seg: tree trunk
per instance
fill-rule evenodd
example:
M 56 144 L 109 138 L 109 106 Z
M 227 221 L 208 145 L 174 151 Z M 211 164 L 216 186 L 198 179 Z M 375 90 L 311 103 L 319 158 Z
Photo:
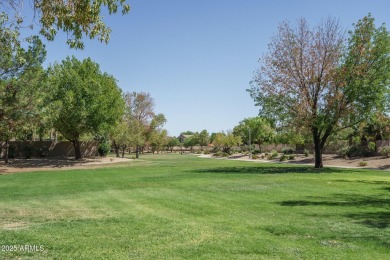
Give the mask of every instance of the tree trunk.
M 77 138 L 76 140 L 73 140 L 72 142 L 74 146 L 75 158 L 77 160 L 82 159 L 81 147 L 80 142 Z
M 136 159 L 140 158 L 139 157 L 139 145 L 136 145 Z
M 113 140 L 114 149 L 116 154 L 116 157 L 120 158 L 118 157 L 120 157 L 119 152 L 119 145 L 114 141 Z
M 125 145 L 122 149 L 122 158 L 124 158 L 126 147 Z
M 318 135 L 318 130 L 316 129 L 314 129 L 312 130 L 313 134 L 314 147 L 315 155 L 315 168 L 323 168 L 322 155 L 322 151 L 323 149 L 321 140 L 319 136 Z
M 262 142 L 260 142 L 258 143 L 259 147 L 259 152 L 262 153 L 261 148 L 261 146 Z
M 5 163 L 8 163 L 9 161 L 9 152 L 8 154 L 9 150 L 9 140 L 7 139 L 5 143 L 5 153 L 4 157 L 5 159 Z
M 353 137 L 354 136 L 350 135 L 348 137 L 348 145 L 351 146 L 353 145 Z

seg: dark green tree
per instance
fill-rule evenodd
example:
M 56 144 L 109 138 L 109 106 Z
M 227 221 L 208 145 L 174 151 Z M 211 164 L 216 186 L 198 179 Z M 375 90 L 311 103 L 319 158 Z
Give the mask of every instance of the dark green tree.
M 17 133 L 32 128 L 32 124 L 36 121 L 38 114 L 38 108 L 42 101 L 42 95 L 44 84 L 42 84 L 45 74 L 41 65 L 45 58 L 46 54 L 44 46 L 37 36 L 33 36 L 26 39 L 27 48 L 23 47 L 25 43 L 21 41 L 18 27 L 8 23 L 8 17 L 4 14 L 0 14 L 0 110 L 0 139 L 5 142 L 5 161 L 8 162 L 8 150 L 10 138 L 15 137 Z
M 168 138 L 167 147 L 169 151 L 170 149 L 171 153 L 172 153 L 175 146 L 179 146 L 180 144 L 180 140 L 179 142 L 178 138 L 174 137 L 170 137 Z
M 252 118 L 247 118 L 240 122 L 239 125 L 234 128 L 233 131 L 234 134 L 240 136 L 244 142 L 248 143 L 249 135 L 249 130 L 251 134 L 251 143 L 257 143 L 261 152 L 261 145 L 266 142 L 271 142 L 275 135 L 275 130 L 272 126 L 270 122 L 266 119 L 262 117 L 254 117 Z
M 80 138 L 86 134 L 95 134 L 108 133 L 113 126 L 115 126 L 123 115 L 124 107 L 124 103 L 121 95 L 121 91 L 117 85 L 115 78 L 107 74 L 100 71 L 99 65 L 94 62 L 89 58 L 82 61 L 77 60 L 75 57 L 69 58 L 51 67 L 49 73 L 50 74 L 49 81 L 52 91 L 48 100 L 52 112 L 53 120 L 53 125 L 65 138 L 73 143 L 75 152 L 76 159 L 81 159 L 82 155 L 80 147 Z
M 202 151 L 203 151 L 203 147 L 208 145 L 210 142 L 210 137 L 208 132 L 206 131 L 208 130 L 203 130 L 199 133 L 197 133 L 196 132 L 195 137 L 197 140 L 198 145 L 200 146 Z

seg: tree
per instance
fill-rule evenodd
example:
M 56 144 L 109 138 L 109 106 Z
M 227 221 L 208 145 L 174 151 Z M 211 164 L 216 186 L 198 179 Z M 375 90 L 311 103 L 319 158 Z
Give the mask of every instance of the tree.
M 389 77 L 389 36 L 384 26 L 375 29 L 374 19 L 369 15 L 358 22 L 350 33 L 346 48 L 343 48 L 344 38 L 339 24 L 333 19 L 329 19 L 314 28 L 310 28 L 304 19 L 300 19 L 295 29 L 285 22 L 280 25 L 277 34 L 272 38 L 268 52 L 261 60 L 262 64 L 253 81 L 252 87 L 249 91 L 256 104 L 260 106 L 260 115 L 271 115 L 280 122 L 287 122 L 291 125 L 302 125 L 310 129 L 315 149 L 315 168 L 323 168 L 322 153 L 328 138 L 342 129 L 355 125 L 365 119 L 368 113 L 380 106 Z
M 168 142 L 168 134 L 167 130 L 163 129 L 162 129 L 158 131 L 153 131 L 150 138 L 150 144 L 152 149 L 152 153 L 158 152 L 156 153 L 158 153 L 162 150 L 163 146 L 164 148 Z
M 196 132 L 195 137 L 197 140 L 197 142 L 201 148 L 201 151 L 203 151 L 203 147 L 208 145 L 210 141 L 209 132 L 208 134 L 207 130 L 203 130 L 199 133 L 197 133 Z
M 251 141 L 258 145 L 261 152 L 261 146 L 264 142 L 268 142 L 272 141 L 275 134 L 275 131 L 272 126 L 270 122 L 266 119 L 262 117 L 254 117 L 245 119 L 239 123 L 239 125 L 234 128 L 233 131 L 234 134 L 239 136 L 248 143 L 249 129 L 251 132 Z
M 140 151 L 142 145 L 144 145 L 147 138 L 148 127 L 152 120 L 155 116 L 154 109 L 154 100 L 149 93 L 139 92 L 141 93 L 134 92 L 130 93 L 128 92 L 124 94 L 124 98 L 126 107 L 126 113 L 128 117 L 134 119 L 133 123 L 132 134 L 136 141 L 135 145 L 136 149 L 136 157 L 138 160 Z
M 180 144 L 180 140 L 179 142 L 178 138 L 174 137 L 169 137 L 168 140 L 167 145 L 167 149 L 171 151 L 171 153 L 173 152 L 173 148 L 176 146 L 179 146 Z
M 108 43 L 110 37 L 111 29 L 104 24 L 102 12 L 103 6 L 106 7 L 109 14 L 114 14 L 119 11 L 123 14 L 128 13 L 130 9 L 129 5 L 123 0 L 84 0 L 86 1 L 78 0 L 65 1 L 59 0 L 33 0 L 31 5 L 25 4 L 23 0 L 10 0 L 6 1 L 1 1 L 0 5 L 3 9 L 8 11 L 10 16 L 14 16 L 17 24 L 23 24 L 23 7 L 28 6 L 32 6 L 34 10 L 34 19 L 39 18 L 40 32 L 48 41 L 53 41 L 58 31 L 64 31 L 67 35 L 67 44 L 73 48 L 83 48 L 84 46 L 82 39 L 84 36 L 92 39 L 96 38 L 102 42 Z
M 190 151 L 193 152 L 193 147 L 197 145 L 198 144 L 198 140 L 197 139 L 194 134 L 194 136 L 189 137 L 185 139 L 183 144 L 185 148 L 190 148 Z
M 222 149 L 223 152 L 230 153 L 230 151 L 233 146 L 237 146 L 241 144 L 243 142 L 242 141 L 240 136 L 236 136 L 231 132 L 228 131 L 227 134 L 223 133 L 224 132 L 216 133 L 215 137 L 213 141 L 213 144 L 221 149 Z
M 167 135 L 167 130 L 162 129 L 162 126 L 166 123 L 166 119 L 164 115 L 162 114 L 158 114 L 153 117 L 153 118 L 150 123 L 151 124 L 147 127 L 146 138 L 147 142 L 150 144 L 153 153 L 157 151 L 158 153 L 162 147 L 166 145 L 168 136 Z
M 124 156 L 125 150 L 126 150 L 129 145 L 130 147 L 131 139 L 130 126 L 130 122 L 127 120 L 122 119 L 122 121 L 112 128 L 110 138 L 113 144 L 115 150 L 116 156 L 116 157 L 120 157 L 119 152 L 122 151 L 122 159 Z
M 60 64 L 55 64 L 49 71 L 50 76 L 49 81 L 53 89 L 48 102 L 53 112 L 53 125 L 65 138 L 73 143 L 75 152 L 76 159 L 82 159 L 80 144 L 81 135 L 90 134 L 108 133 L 111 127 L 117 123 L 123 115 L 124 107 L 123 99 L 121 97 L 121 91 L 117 85 L 115 78 L 105 73 L 101 72 L 98 64 L 94 62 L 89 58 L 82 61 L 77 60 L 75 57 L 69 57 Z
M 15 136 L 20 131 L 25 130 L 26 127 L 30 128 L 37 116 L 37 110 L 42 101 L 40 91 L 45 86 L 41 82 L 45 75 L 41 65 L 45 58 L 46 54 L 44 46 L 38 37 L 34 36 L 27 38 L 27 49 L 23 48 L 22 43 L 19 38 L 19 31 L 18 27 L 12 25 L 8 25 L 8 18 L 5 14 L 0 14 L 0 113 L 0 139 L 6 143 L 5 156 L 5 162 L 8 163 L 8 148 L 10 138 Z
M 187 131 L 181 132 L 180 135 L 195 135 L 195 132 L 188 130 Z

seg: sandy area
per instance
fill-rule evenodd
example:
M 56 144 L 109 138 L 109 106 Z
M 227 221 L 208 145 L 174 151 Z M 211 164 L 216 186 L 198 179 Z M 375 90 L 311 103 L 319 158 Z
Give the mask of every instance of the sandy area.
M 323 157 L 323 162 L 324 166 L 340 167 L 349 168 L 368 168 L 375 169 L 390 170 L 390 158 L 386 158 L 382 156 L 368 157 L 353 158 L 345 159 L 335 155 L 324 154 Z M 295 155 L 295 159 L 282 162 L 283 163 L 299 164 L 303 164 L 314 165 L 314 159 L 313 155 L 309 155 L 309 157 L 305 157 L 304 155 Z M 243 160 L 247 161 L 262 162 L 276 162 L 280 163 L 278 158 L 274 160 L 258 159 L 249 159 L 249 155 L 236 154 L 223 159 Z M 217 158 L 210 155 L 201 155 L 201 157 L 206 158 Z M 367 166 L 358 166 L 361 161 L 367 162 Z M 221 157 L 217 159 L 222 159 Z
M 107 165 L 118 163 L 130 162 L 132 159 L 125 158 L 103 157 L 99 157 L 95 158 L 92 158 L 77 160 L 70 158 L 46 158 L 20 159 L 10 160 L 9 164 L 5 165 L 4 161 L 0 161 L 0 175 L 9 173 L 35 171 L 61 170 L 78 169 L 85 169 L 98 168 Z M 323 155 L 323 162 L 324 166 L 329 166 L 351 168 L 369 168 L 386 170 L 390 170 L 390 158 L 384 158 L 383 156 L 345 159 L 335 155 Z M 223 159 L 240 160 L 258 162 L 275 162 L 279 163 L 278 159 L 273 160 L 259 159 L 249 159 L 248 155 L 237 154 L 229 157 L 217 158 L 209 154 L 207 155 L 200 155 L 200 157 L 207 158 Z M 314 160 L 313 156 L 306 157 L 302 155 L 297 155 L 294 160 L 289 160 L 282 163 L 314 165 Z M 366 161 L 368 165 L 363 167 L 358 164 L 362 161 Z
M 103 157 L 98 157 L 94 158 L 88 158 L 80 160 L 76 160 L 72 158 L 44 158 L 22 159 L 10 159 L 8 166 L 2 160 L 0 163 L 0 174 L 4 174 L 18 172 L 34 171 L 57 170 L 80 169 L 85 169 L 96 168 L 100 167 L 104 165 L 117 163 L 128 162 L 132 159 L 125 158 Z

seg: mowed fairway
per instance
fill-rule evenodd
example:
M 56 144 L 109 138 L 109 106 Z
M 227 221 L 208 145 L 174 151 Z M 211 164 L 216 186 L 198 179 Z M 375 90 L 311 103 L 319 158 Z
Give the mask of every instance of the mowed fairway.
M 302 258 L 315 259 L 389 259 L 390 251 L 390 171 L 342 169 L 331 169 L 315 170 L 311 167 L 208 159 L 204 159 L 189 155 L 175 155 L 146 155 L 140 160 L 109 168 L 78 170 L 5 174 L 0 176 L 0 259 L 16 258 L 95 259 L 178 259 L 185 258 L 208 259 L 286 259 Z M 42 245 L 45 250 L 37 252 L 16 251 L 7 253 L 4 245 Z

